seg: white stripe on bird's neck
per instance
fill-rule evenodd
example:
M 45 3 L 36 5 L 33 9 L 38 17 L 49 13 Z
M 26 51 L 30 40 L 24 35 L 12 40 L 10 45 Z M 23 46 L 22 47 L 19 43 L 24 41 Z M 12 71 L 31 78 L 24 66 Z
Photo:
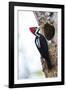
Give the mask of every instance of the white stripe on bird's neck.
M 37 27 L 35 33 L 36 36 L 40 37 L 41 36 L 37 34 L 39 33 L 36 32 L 38 32 L 40 28 Z

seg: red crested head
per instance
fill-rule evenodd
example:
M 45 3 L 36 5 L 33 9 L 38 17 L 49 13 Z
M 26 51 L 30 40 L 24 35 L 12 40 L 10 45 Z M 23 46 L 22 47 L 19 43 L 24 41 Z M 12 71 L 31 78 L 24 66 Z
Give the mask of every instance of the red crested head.
M 30 27 L 29 30 L 34 34 L 35 34 L 36 28 L 37 27 Z

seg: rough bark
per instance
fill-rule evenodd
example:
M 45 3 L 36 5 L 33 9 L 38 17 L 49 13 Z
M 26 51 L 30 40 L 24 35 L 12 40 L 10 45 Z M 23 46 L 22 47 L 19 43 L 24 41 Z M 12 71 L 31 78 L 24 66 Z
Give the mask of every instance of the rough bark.
M 49 53 L 51 60 L 51 62 L 54 67 L 50 70 L 48 69 L 47 64 L 45 59 L 41 57 L 41 62 L 43 71 L 45 75 L 45 77 L 49 77 L 47 78 L 53 77 L 57 77 L 57 72 L 58 74 L 57 68 L 58 64 L 57 63 L 57 45 L 55 43 L 51 43 L 50 45 L 49 43 Z
M 49 70 L 47 67 L 47 64 L 45 59 L 41 57 L 41 59 L 42 69 L 45 75 L 45 77 L 49 77 L 47 78 L 52 77 L 57 77 L 58 72 L 58 68 L 57 55 L 58 57 L 57 52 L 57 44 L 56 44 L 57 42 L 57 17 L 57 13 L 52 13 L 52 16 L 51 14 L 49 15 L 50 19 L 50 20 L 54 22 L 55 32 L 54 38 L 52 39 L 56 43 L 52 43 L 50 44 L 49 45 L 49 52 L 52 64 L 53 65 L 55 66 L 51 69 L 53 70 Z M 34 14 L 39 25 L 39 19 L 42 17 L 46 17 L 44 18 L 48 17 L 46 15 L 46 13 L 50 13 L 51 12 L 46 12 L 42 11 L 44 12 L 40 11 L 34 11 Z M 42 34 L 43 36 L 43 33 Z

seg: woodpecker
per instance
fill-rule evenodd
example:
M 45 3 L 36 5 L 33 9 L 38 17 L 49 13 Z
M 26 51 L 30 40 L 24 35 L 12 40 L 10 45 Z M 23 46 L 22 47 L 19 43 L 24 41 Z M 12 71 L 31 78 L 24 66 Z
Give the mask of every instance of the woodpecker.
M 41 34 L 39 33 L 40 29 L 36 27 L 30 27 L 29 30 L 36 36 L 35 39 L 35 43 L 37 48 L 40 53 L 40 54 L 46 61 L 48 68 L 48 69 L 52 69 L 52 66 L 51 61 L 49 56 L 48 45 L 46 38 Z

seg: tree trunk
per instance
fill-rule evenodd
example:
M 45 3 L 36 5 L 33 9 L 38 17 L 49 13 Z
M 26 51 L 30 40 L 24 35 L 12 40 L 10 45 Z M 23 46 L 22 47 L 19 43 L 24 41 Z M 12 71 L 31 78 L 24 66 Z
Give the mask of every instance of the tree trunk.
M 49 77 L 47 78 L 52 77 L 57 77 L 57 72 L 58 74 L 57 68 L 58 64 L 57 63 L 57 45 L 55 43 L 51 43 L 50 45 L 49 43 L 49 53 L 52 65 L 55 66 L 50 70 L 48 69 L 47 64 L 45 59 L 41 57 L 41 62 L 43 71 L 45 75 L 45 77 Z
M 52 63 L 52 65 L 54 65 L 54 67 L 52 68 L 52 70 L 48 70 L 48 68 L 47 68 L 47 64 L 45 59 L 41 57 L 42 70 L 44 72 L 45 77 L 48 77 L 49 78 L 49 77 L 57 77 L 57 74 L 58 74 L 58 62 L 57 62 L 57 57 L 58 55 L 57 55 L 57 44 L 56 43 L 57 43 L 57 13 L 55 11 L 52 16 L 50 16 L 51 21 L 54 21 L 54 27 L 55 27 L 55 35 L 54 35 L 53 41 L 56 42 L 56 43 L 53 43 L 51 42 L 51 44 L 49 44 L 49 55 L 50 55 L 51 63 Z M 39 25 L 39 18 L 41 18 L 41 17 L 45 17 L 46 15 L 45 15 L 46 12 L 42 12 L 42 11 L 34 11 L 34 14 Z M 42 32 L 42 35 L 43 35 L 43 32 Z M 52 40 L 51 41 L 52 41 Z

